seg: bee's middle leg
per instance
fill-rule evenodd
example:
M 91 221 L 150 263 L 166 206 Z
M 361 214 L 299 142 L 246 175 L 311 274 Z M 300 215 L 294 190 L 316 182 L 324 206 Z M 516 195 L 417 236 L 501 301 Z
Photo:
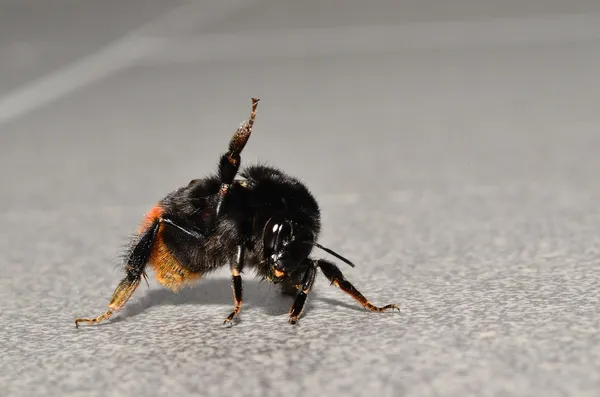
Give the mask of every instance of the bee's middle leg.
M 241 274 L 244 262 L 244 246 L 240 244 L 237 248 L 236 260 L 232 263 L 231 267 L 232 277 L 232 284 L 234 303 L 234 308 L 232 312 L 228 315 L 224 322 L 225 325 L 232 325 L 233 320 L 240 312 L 242 307 L 243 301 L 243 288 Z

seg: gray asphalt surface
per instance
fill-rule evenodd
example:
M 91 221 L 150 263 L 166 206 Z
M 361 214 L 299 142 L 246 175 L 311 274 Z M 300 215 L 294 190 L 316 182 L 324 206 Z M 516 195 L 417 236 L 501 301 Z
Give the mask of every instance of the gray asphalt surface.
M 597 396 L 600 389 L 599 293 L 600 289 L 600 156 L 600 3 L 593 1 L 397 1 L 212 1 L 200 3 L 148 1 L 5 1 L 0 2 L 0 316 L 0 383 L 2 396 L 117 396 L 208 395 L 245 396 Z M 240 323 L 227 330 L 220 325 L 233 306 L 227 271 L 218 273 L 175 295 L 155 283 L 140 287 L 125 309 L 104 326 L 74 328 L 74 317 L 101 315 L 121 274 L 115 268 L 120 248 L 153 202 L 169 191 L 211 171 L 237 125 L 246 118 L 251 96 L 261 97 L 254 133 L 244 153 L 243 162 L 269 161 L 302 178 L 322 202 L 325 243 L 357 262 L 356 269 L 343 268 L 347 277 L 376 304 L 401 303 L 401 313 L 369 314 L 320 276 L 299 326 L 287 325 L 287 312 L 292 301 L 250 276 L 245 277 L 246 300 Z

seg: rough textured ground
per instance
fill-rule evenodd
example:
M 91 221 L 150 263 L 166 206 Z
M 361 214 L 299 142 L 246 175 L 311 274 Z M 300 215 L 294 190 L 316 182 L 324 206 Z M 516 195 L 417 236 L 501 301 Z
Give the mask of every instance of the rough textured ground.
M 278 396 L 346 395 L 355 396 L 595 396 L 600 388 L 599 292 L 600 288 L 600 156 L 600 79 L 600 6 L 593 1 L 458 1 L 451 7 L 441 0 L 360 2 L 310 1 L 295 5 L 272 1 L 189 2 L 102 1 L 0 1 L 0 248 L 0 382 L 3 396 L 146 396 L 179 395 Z M 227 330 L 220 325 L 233 305 L 227 273 L 218 273 L 175 296 L 152 283 L 139 289 L 125 310 L 104 326 L 75 328 L 73 318 L 101 314 L 120 275 L 114 268 L 119 249 L 147 209 L 166 192 L 212 170 L 233 131 L 246 116 L 251 95 L 262 98 L 254 134 L 244 153 L 244 162 L 262 160 L 279 165 L 302 178 L 321 199 L 325 225 L 323 241 L 359 264 L 344 272 L 374 303 L 400 302 L 401 313 L 370 314 L 320 277 L 301 323 L 293 328 L 286 321 L 291 299 L 279 297 L 273 288 L 246 276 L 246 304 L 239 324 Z

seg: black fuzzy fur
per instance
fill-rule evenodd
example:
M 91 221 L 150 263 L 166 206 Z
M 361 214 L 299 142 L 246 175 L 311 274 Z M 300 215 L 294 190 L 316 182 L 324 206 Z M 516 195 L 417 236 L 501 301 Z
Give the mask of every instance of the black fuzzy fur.
M 315 199 L 306 186 L 297 179 L 272 166 L 258 164 L 245 167 L 239 174 L 243 179 L 238 179 L 233 183 L 227 196 L 222 214 L 217 217 L 216 210 L 221 179 L 216 175 L 194 180 L 187 185 L 168 194 L 157 204 L 164 209 L 163 219 L 169 221 L 162 233 L 163 239 L 172 254 L 183 267 L 195 273 L 205 274 L 236 261 L 237 246 L 241 244 L 246 248 L 243 269 L 254 269 L 259 277 L 266 278 L 270 270 L 263 260 L 263 233 L 265 225 L 272 216 L 280 214 L 294 225 L 297 257 L 297 267 L 291 270 L 285 280 L 273 280 L 282 283 L 282 292 L 293 293 L 291 287 L 299 284 L 303 275 L 311 264 L 307 259 L 313 247 L 305 242 L 316 241 L 321 228 L 319 207 Z M 242 186 L 242 180 L 248 183 L 246 187 Z

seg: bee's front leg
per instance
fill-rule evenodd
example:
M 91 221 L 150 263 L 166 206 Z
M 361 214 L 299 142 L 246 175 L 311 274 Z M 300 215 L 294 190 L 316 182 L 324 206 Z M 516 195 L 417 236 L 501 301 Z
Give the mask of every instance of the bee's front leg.
M 302 279 L 300 289 L 292 306 L 290 310 L 290 315 L 289 320 L 290 324 L 296 324 L 304 309 L 307 298 L 311 290 L 314 283 L 316 277 L 317 269 L 315 265 L 313 265 L 307 269 Z

